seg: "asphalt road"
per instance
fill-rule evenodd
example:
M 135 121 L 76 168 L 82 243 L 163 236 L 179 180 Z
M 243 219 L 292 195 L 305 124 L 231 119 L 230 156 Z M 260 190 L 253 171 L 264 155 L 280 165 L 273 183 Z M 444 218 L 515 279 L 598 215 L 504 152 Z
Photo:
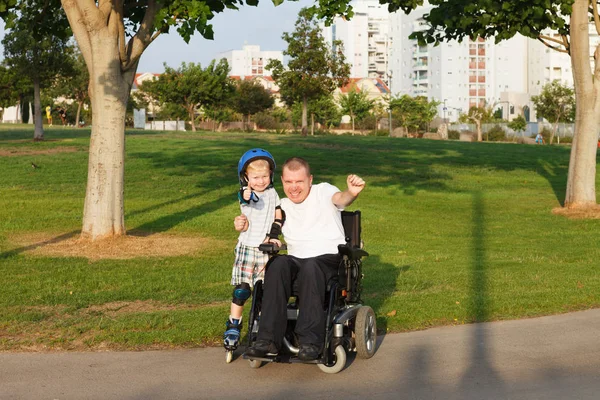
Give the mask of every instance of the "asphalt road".
M 166 351 L 80 353 L 0 353 L 0 399 L 291 399 L 461 399 L 545 399 L 600 399 L 600 309 L 532 319 L 439 328 L 380 337 L 378 351 L 371 360 L 350 359 L 345 370 L 336 375 L 324 374 L 315 365 L 293 364 L 271 364 L 252 370 L 246 360 L 238 359 L 231 364 L 225 364 L 224 349 L 218 348 Z

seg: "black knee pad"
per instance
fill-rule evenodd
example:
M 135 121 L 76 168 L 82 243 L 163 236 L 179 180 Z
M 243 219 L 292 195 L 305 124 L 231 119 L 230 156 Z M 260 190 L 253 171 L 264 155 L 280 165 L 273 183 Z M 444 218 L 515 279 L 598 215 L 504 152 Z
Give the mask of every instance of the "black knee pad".
M 243 306 L 246 301 L 251 295 L 251 289 L 249 284 L 244 282 L 244 283 L 240 284 L 236 286 L 233 292 L 233 297 L 232 302 L 237 305 L 242 306 Z

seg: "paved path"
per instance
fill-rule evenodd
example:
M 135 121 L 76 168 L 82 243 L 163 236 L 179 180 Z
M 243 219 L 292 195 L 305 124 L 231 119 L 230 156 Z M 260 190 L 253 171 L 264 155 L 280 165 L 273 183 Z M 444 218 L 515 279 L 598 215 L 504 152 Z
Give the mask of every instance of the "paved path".
M 219 348 L 167 351 L 85 353 L 0 353 L 0 399 L 291 399 L 453 399 L 522 399 L 531 400 L 600 399 L 600 309 L 533 319 L 430 329 L 425 331 L 388 335 L 380 338 L 380 348 L 371 360 L 351 359 L 346 369 L 337 375 L 324 374 L 314 365 L 270 364 L 255 370 L 250 368 L 247 361 L 239 359 L 227 366 L 224 361 L 224 351 Z

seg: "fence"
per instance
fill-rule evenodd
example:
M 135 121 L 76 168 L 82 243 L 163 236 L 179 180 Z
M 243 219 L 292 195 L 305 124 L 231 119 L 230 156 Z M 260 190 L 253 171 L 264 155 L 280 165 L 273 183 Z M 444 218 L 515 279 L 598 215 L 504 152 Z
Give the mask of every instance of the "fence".
M 490 131 L 495 126 L 500 126 L 506 133 L 507 137 L 530 137 L 534 136 L 545 128 L 549 130 L 553 130 L 553 124 L 545 122 L 528 122 L 525 131 L 517 132 L 508 127 L 508 122 L 502 122 L 500 123 L 486 123 L 482 124 L 482 133 L 484 134 Z M 557 136 L 562 137 L 573 137 L 574 131 L 574 123 L 559 123 L 556 132 Z M 463 123 L 461 124 L 450 124 L 448 128 L 450 130 L 455 130 L 461 132 L 465 131 L 476 132 L 476 124 L 469 124 Z

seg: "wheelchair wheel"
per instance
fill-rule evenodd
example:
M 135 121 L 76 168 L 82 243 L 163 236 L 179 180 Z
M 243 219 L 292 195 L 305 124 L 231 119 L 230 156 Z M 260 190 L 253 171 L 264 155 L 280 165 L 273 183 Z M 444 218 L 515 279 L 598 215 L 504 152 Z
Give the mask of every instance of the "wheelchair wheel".
M 324 364 L 317 364 L 320 370 L 326 373 L 334 374 L 342 371 L 345 366 L 347 357 L 346 355 L 346 351 L 342 345 L 338 345 L 335 350 L 333 363 L 330 367 Z
M 249 360 L 250 367 L 254 369 L 260 368 L 262 366 L 263 362 L 259 360 Z
M 360 307 L 356 316 L 355 325 L 355 342 L 357 354 L 361 358 L 366 359 L 370 358 L 374 355 L 377 335 L 376 326 L 376 319 L 375 314 L 371 307 L 367 306 Z

